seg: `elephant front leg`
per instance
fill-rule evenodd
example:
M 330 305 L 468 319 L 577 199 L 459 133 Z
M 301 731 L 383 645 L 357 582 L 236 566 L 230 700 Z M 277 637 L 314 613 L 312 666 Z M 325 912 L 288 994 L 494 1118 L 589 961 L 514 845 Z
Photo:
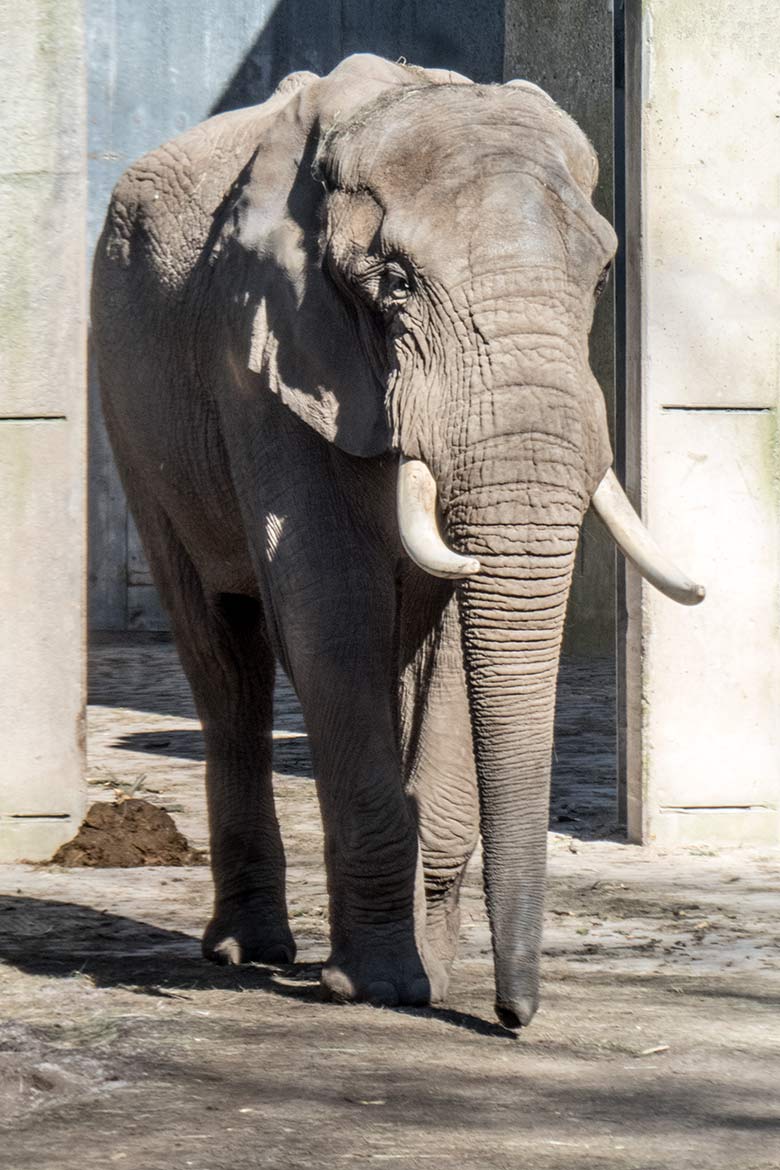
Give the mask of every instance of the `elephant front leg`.
M 320 608 L 307 604 L 307 595 L 293 587 L 285 589 L 280 615 L 285 659 L 302 706 L 308 732 L 322 813 L 330 909 L 331 952 L 321 975 L 326 995 L 340 1001 L 364 1001 L 389 1005 L 423 1005 L 442 995 L 443 973 L 437 963 L 426 963 L 415 934 L 414 906 L 418 845 L 414 816 L 402 788 L 395 713 L 393 636 L 394 586 L 392 576 L 377 565 L 368 580 L 353 589 L 345 588 L 344 576 L 330 582 L 326 568 L 320 572 L 318 587 L 330 603 Z
M 387 1005 L 424 1005 L 442 996 L 445 976 L 438 963 L 426 961 L 415 933 L 414 904 L 418 849 L 414 820 L 402 790 L 399 761 L 386 668 L 379 677 L 366 672 L 363 658 L 333 669 L 326 690 L 303 683 L 299 689 L 310 738 L 324 824 L 326 865 L 330 900 L 331 953 L 322 971 L 322 981 L 326 994 L 339 1001 L 365 1001 Z
M 451 584 L 419 576 L 412 569 L 404 592 L 402 638 L 407 658 L 401 677 L 401 725 L 406 789 L 416 809 L 425 897 L 425 932 L 427 949 L 448 972 L 456 955 L 460 922 L 459 895 L 465 869 L 477 843 L 479 830 L 479 803 L 462 654 L 460 622 Z
M 415 882 L 419 853 L 414 813 L 403 791 L 397 724 L 396 599 L 393 503 L 395 486 L 394 469 L 342 458 L 284 412 L 279 417 L 279 445 L 296 440 L 295 457 L 288 451 L 290 468 L 301 468 L 293 487 L 265 484 L 266 506 L 273 515 L 273 539 L 254 545 L 273 643 L 300 700 L 307 729 L 322 813 L 330 910 L 331 952 L 321 974 L 325 993 L 336 1000 L 360 1000 L 386 1004 L 424 1004 L 443 995 L 445 977 L 441 965 L 425 956 L 415 930 Z M 259 515 L 253 533 L 268 532 L 269 520 Z M 266 461 L 258 455 L 251 464 L 262 476 Z M 277 453 L 267 466 L 279 466 Z

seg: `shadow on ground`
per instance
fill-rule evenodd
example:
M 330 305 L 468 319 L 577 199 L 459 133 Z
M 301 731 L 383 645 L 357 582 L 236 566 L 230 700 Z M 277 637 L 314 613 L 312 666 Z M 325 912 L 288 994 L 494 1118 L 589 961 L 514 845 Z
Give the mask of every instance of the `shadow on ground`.
M 185 729 L 174 729 L 163 733 L 131 733 L 120 736 L 115 740 L 113 746 L 125 750 L 182 759 L 188 759 L 201 762 L 205 760 L 205 750 L 202 732 Z M 300 734 L 291 738 L 275 739 L 273 747 L 273 767 L 276 774 L 309 779 L 314 778 L 307 736 Z
M 322 963 L 293 963 L 272 967 L 256 963 L 237 966 L 221 966 L 202 959 L 199 940 L 183 932 L 162 928 L 134 919 L 74 903 L 9 895 L 0 897 L 0 963 L 7 963 L 26 975 L 62 978 L 85 975 L 96 987 L 122 989 L 160 998 L 187 998 L 182 992 L 212 991 L 241 992 L 255 990 L 303 1002 L 323 1001 L 319 980 Z M 499 1025 L 463 1012 L 445 1008 L 397 1008 L 400 1013 L 431 1018 L 484 1035 L 514 1038 L 515 1034 Z

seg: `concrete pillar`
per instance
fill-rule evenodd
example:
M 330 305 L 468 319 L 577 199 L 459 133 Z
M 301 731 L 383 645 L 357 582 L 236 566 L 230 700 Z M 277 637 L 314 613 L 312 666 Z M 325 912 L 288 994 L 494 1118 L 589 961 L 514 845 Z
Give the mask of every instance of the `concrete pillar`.
M 0 267 L 0 861 L 45 859 L 78 828 L 84 805 L 85 360 L 85 113 L 81 10 L 80 0 L 0 0 L 0 76 L 4 101 L 0 135 L 0 216 L 4 236 Z
M 705 5 L 666 0 L 627 4 L 629 201 L 628 212 L 628 487 L 650 528 L 681 565 L 708 588 L 707 601 L 696 610 L 683 610 L 628 575 L 628 815 L 630 836 L 641 841 L 751 844 L 780 842 L 780 490 L 777 423 L 780 366 L 780 10 L 774 0 L 711 0 Z

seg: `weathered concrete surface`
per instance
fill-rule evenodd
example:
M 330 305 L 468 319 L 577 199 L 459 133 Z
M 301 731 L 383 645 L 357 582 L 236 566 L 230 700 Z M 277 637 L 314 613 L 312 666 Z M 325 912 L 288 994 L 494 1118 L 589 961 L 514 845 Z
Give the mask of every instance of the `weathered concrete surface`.
M 320 828 L 299 713 L 288 689 L 281 689 L 277 713 L 277 792 L 289 863 L 289 893 L 300 961 L 290 968 L 218 969 L 199 960 L 197 938 L 209 909 L 210 883 L 207 869 L 72 871 L 18 865 L 0 870 L 0 954 L 4 959 L 0 1013 L 0 1136 L 4 1160 L 14 1170 L 86 1170 L 117 1165 L 140 1170 L 300 1170 L 389 1164 L 403 1170 L 670 1170 L 776 1170 L 780 1115 L 776 1084 L 780 1073 L 780 885 L 776 854 L 683 850 L 673 855 L 603 839 L 612 806 L 599 778 L 615 744 L 606 712 L 611 703 L 610 671 L 569 662 L 564 673 L 557 748 L 559 768 L 578 759 L 579 783 L 559 777 L 554 816 L 552 828 L 543 1007 L 532 1027 L 516 1039 L 493 1022 L 489 941 L 476 868 L 467 880 L 461 950 L 446 1011 L 393 1011 L 323 1004 L 317 990 L 318 965 L 327 953 Z M 99 645 L 93 655 L 90 773 L 95 794 L 133 787 L 168 806 L 197 845 L 205 842 L 201 741 L 188 694 L 169 644 Z
M 635 153 L 641 132 L 641 213 L 630 241 L 630 280 L 641 289 L 642 306 L 635 311 L 630 464 L 638 471 L 633 485 L 647 523 L 674 558 L 709 590 L 706 602 L 694 611 L 683 610 L 631 578 L 629 596 L 630 699 L 629 824 L 633 838 L 659 842 L 704 841 L 754 844 L 780 841 L 780 471 L 776 417 L 780 394 L 780 193 L 777 164 L 780 134 L 780 9 L 766 0 L 749 0 L 737 6 L 721 0 L 696 8 L 669 0 L 649 0 L 630 32 L 641 52 L 642 88 L 634 94 L 631 116 Z
M 0 215 L 4 237 L 0 257 L 0 717 L 0 860 L 45 858 L 75 831 L 83 810 L 84 622 L 84 540 L 85 448 L 84 437 L 85 327 L 84 226 L 85 211 L 83 58 L 80 3 L 39 0 L 23 7 L 1 0 L 0 75 L 4 102 L 0 130 Z

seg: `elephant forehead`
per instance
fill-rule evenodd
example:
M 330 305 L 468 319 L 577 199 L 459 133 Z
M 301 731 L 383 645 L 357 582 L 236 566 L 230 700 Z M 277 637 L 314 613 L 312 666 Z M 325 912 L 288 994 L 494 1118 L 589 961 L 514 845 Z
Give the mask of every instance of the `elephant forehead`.
M 400 188 L 412 194 L 453 175 L 494 173 L 521 160 L 550 172 L 550 182 L 576 184 L 589 196 L 597 177 L 597 161 L 593 149 L 575 123 L 540 90 L 518 86 L 480 86 L 442 85 L 402 88 L 373 102 L 336 130 L 330 143 L 341 183 L 357 186 L 366 185 L 378 191 L 396 192 Z
M 452 269 L 451 277 L 457 280 L 459 269 L 465 277 L 473 267 L 490 267 L 492 260 L 501 265 L 522 258 L 523 264 L 562 265 L 566 260 L 561 234 L 537 184 L 523 182 L 519 175 L 506 182 L 476 181 L 446 185 L 436 190 L 420 193 L 413 201 L 389 200 L 381 232 L 384 249 L 409 255 L 420 268 L 435 273 L 443 264 Z
M 612 247 L 607 236 L 609 228 L 580 192 L 564 193 L 549 184 L 545 175 L 521 166 L 508 166 L 502 171 L 481 177 L 459 176 L 420 191 L 414 199 L 388 198 L 382 229 L 383 249 L 409 255 L 420 269 L 451 284 L 493 271 L 502 274 L 533 268 L 576 274 L 581 268 L 588 274 L 604 262 Z

